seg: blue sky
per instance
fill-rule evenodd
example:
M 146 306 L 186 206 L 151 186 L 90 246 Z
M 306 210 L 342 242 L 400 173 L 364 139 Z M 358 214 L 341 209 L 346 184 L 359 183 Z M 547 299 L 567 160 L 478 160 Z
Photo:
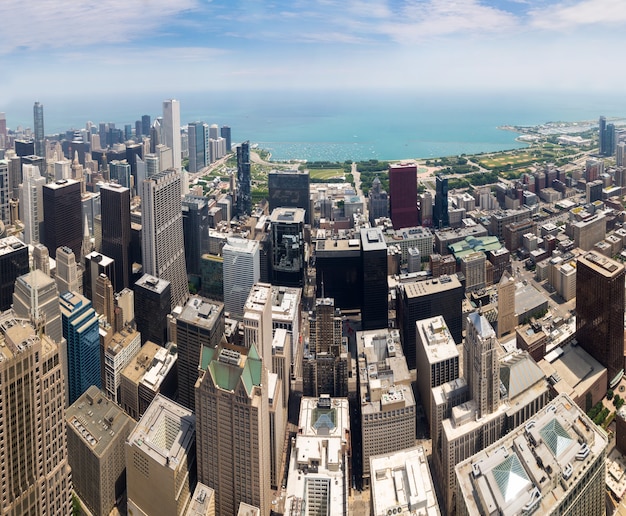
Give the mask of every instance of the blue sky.
M 1 0 L 0 7 L 1 38 L 0 43 L 0 98 L 7 102 L 20 97 L 39 98 L 43 92 L 76 95 L 136 91 L 154 92 L 171 91 L 173 97 L 183 92 L 234 89 L 358 89 L 469 90 L 578 90 L 620 91 L 626 79 L 624 60 L 626 17 L 626 0 L 233 0 Z

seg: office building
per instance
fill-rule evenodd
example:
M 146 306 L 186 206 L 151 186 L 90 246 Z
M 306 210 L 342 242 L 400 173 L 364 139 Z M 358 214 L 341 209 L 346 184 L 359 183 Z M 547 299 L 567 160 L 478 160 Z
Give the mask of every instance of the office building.
M 189 158 L 189 173 L 197 173 L 209 164 L 207 153 L 208 149 L 207 144 L 209 138 L 208 133 L 208 124 L 197 121 L 188 124 Z
M 81 187 L 79 182 L 72 179 L 68 180 L 61 180 L 44 185 L 42 189 L 44 220 L 44 233 L 41 241 L 48 249 L 51 254 L 52 258 L 56 258 L 56 252 L 59 247 L 68 246 L 79 260 L 82 255 L 83 233 L 83 223 L 81 199 Z
M 221 344 L 216 348 L 204 347 L 201 356 L 201 376 L 196 384 L 195 405 L 197 421 L 197 436 L 198 480 L 216 491 L 216 513 L 222 515 L 235 515 L 241 501 L 259 507 L 263 516 L 270 516 L 270 431 L 268 389 L 268 372 L 254 344 L 249 348 L 228 344 Z
M 232 150 L 231 129 L 229 126 L 222 126 L 220 129 L 220 135 L 225 141 L 226 148 L 226 152 L 230 153 Z
M 252 207 L 251 188 L 251 176 L 250 153 L 249 141 L 245 141 L 236 147 L 237 153 L 237 184 L 236 207 L 236 213 L 238 217 L 251 214 Z
M 146 136 L 150 136 L 151 119 L 150 115 L 142 115 L 141 122 L 141 135 Z
M 439 516 L 440 513 L 427 459 L 424 449 L 420 447 L 414 447 L 389 454 L 370 457 L 371 482 L 371 515 L 376 516 L 389 516 L 389 510 L 393 514 L 418 514 L 426 516 Z
M 152 176 L 144 181 L 142 187 L 142 261 L 144 273 L 169 281 L 171 285 L 171 308 L 178 306 L 183 306 L 189 296 L 185 259 L 181 197 L 181 173 L 174 170 L 167 170 Z
M 516 288 L 514 279 L 507 270 L 502 276 L 498 284 L 497 289 L 498 298 L 497 305 L 498 312 L 497 321 L 497 336 L 499 338 L 515 330 L 518 321 L 515 309 Z
M 300 208 L 305 210 L 304 219 L 304 224 L 311 224 L 310 182 L 309 171 L 295 170 L 274 170 L 269 172 L 268 176 L 269 204 L 269 210 L 271 214 L 276 208 Z
M 446 325 L 444 318 L 440 316 L 430 318 L 416 322 L 416 365 L 418 373 L 417 378 L 418 390 L 427 420 L 432 423 L 431 389 L 460 378 L 459 366 L 459 354 L 455 343 Z
M 205 197 L 186 195 L 182 201 L 184 244 L 186 269 L 188 274 L 193 275 L 200 276 L 201 272 L 200 260 L 202 255 L 208 252 L 208 234 L 209 228 L 208 217 L 208 203 Z
M 272 313 L 272 285 L 265 283 L 257 283 L 252 288 L 246 301 L 244 308 L 244 314 L 242 323 L 243 331 L 243 344 L 247 347 L 254 345 L 259 352 L 264 363 L 270 373 L 274 372 L 272 366 L 272 344 L 273 336 Z
M 124 370 L 137 354 L 141 348 L 141 334 L 131 327 L 127 327 L 118 332 L 109 331 L 106 336 L 101 336 L 100 340 L 101 352 L 101 380 L 102 390 L 105 394 L 107 398 L 120 405 L 121 395 L 121 377 Z
M 125 443 L 135 422 L 114 403 L 109 401 L 97 387 L 92 386 L 67 409 L 65 416 L 67 436 L 68 459 L 71 467 L 73 488 L 92 514 L 107 515 L 113 510 L 118 499 L 122 497 L 126 487 Z
M 305 210 L 298 208 L 277 208 L 272 211 L 270 218 L 271 246 L 272 258 L 271 262 L 272 276 L 272 284 L 291 287 L 303 287 L 305 271 L 304 224 Z
M 33 165 L 24 165 L 23 170 L 23 181 L 19 187 L 19 216 L 24 225 L 24 237 L 25 243 L 33 245 L 39 243 L 43 238 L 44 205 L 43 204 L 43 187 L 46 183 L 45 177 L 42 177 L 39 168 Z
M 625 270 L 624 265 L 593 251 L 578 258 L 576 269 L 576 338 L 580 346 L 607 369 L 609 386 L 614 386 L 623 377 L 624 367 L 624 292 Z
M 448 209 L 448 179 L 437 174 L 436 179 L 436 186 L 435 201 L 433 213 L 433 226 L 440 229 L 443 228 L 448 227 L 450 224 Z
M 198 482 L 191 498 L 191 501 L 184 516 L 216 516 L 215 509 L 215 491 L 202 483 Z
M 223 257 L 211 254 L 202 254 L 200 261 L 201 274 L 200 289 L 200 294 L 205 297 L 223 302 L 224 298 L 223 267 Z
M 2 455 L 0 486 L 2 512 L 6 514 L 71 514 L 72 475 L 68 460 L 65 424 L 65 379 L 62 371 L 59 347 L 44 334 L 39 336 L 36 330 L 26 321 L 17 319 L 11 310 L 0 315 L 0 420 L 0 448 Z
M 93 384 L 100 388 L 101 384 L 99 326 L 97 315 L 90 301 L 82 295 L 75 292 L 65 292 L 60 295 L 60 302 L 63 330 L 63 335 L 67 342 L 68 362 L 68 381 L 69 399 L 70 405 Z
M 29 138 L 24 138 L 22 139 L 16 139 L 14 142 L 14 148 L 17 156 L 22 157 L 31 156 L 35 156 L 35 143 L 33 139 Z
M 74 292 L 81 292 L 82 288 L 82 283 L 79 279 L 78 274 L 78 269 L 75 256 L 71 248 L 63 246 L 56 249 L 56 273 L 55 278 L 59 293 L 62 294 L 67 291 Z
M 381 228 L 363 228 L 360 232 L 362 255 L 362 297 L 361 310 L 362 330 L 388 328 L 388 302 L 389 290 L 387 278 L 387 246 Z
M 232 317 L 239 318 L 243 317 L 244 306 L 252 286 L 260 280 L 260 259 L 259 242 L 237 238 L 227 238 L 227 244 L 222 248 L 224 281 L 224 310 Z
M 402 253 L 401 260 L 401 265 L 406 266 L 408 262 L 409 249 L 416 249 L 420 251 L 420 256 L 426 259 L 433 253 L 434 236 L 430 229 L 422 227 L 409 227 L 393 231 L 385 230 L 385 238 L 388 246 L 395 245 L 400 247 Z
M 416 321 L 426 319 L 440 315 L 446 320 L 446 326 L 456 343 L 460 343 L 462 339 L 462 312 L 463 288 L 457 276 L 442 276 L 436 279 L 405 283 L 400 283 L 397 287 L 397 299 L 398 325 L 402 335 L 403 348 L 407 361 L 409 369 L 414 369 L 416 365 Z
M 134 284 L 134 300 L 135 318 L 137 329 L 142 334 L 142 344 L 149 340 L 163 346 L 167 341 L 167 317 L 171 310 L 171 286 L 169 281 L 145 274 Z
M 43 105 L 39 102 L 35 102 L 33 107 L 34 123 L 34 133 L 35 153 L 36 155 L 45 157 L 46 153 L 44 135 L 44 118 Z
M 172 150 L 173 168 L 180 174 L 182 171 L 181 125 L 180 118 L 180 101 L 173 99 L 168 99 L 163 102 L 163 130 L 164 144 Z M 181 189 L 180 193 L 184 193 Z
M 533 417 L 532 421 L 517 428 L 501 439 L 468 458 L 456 466 L 456 477 L 458 481 L 456 512 L 459 516 L 486 514 L 588 514 L 605 515 L 605 481 L 608 438 L 568 396 L 561 395 Z
M 183 515 L 189 503 L 196 484 L 196 419 L 193 412 L 159 394 L 155 398 L 132 431 L 126 443 L 126 457 L 128 510 L 129 514 L 141 515 L 166 514 L 173 516 Z
M 324 240 L 316 240 L 315 245 L 316 297 L 320 298 L 329 297 L 335 299 L 335 306 L 344 310 L 360 309 L 363 301 L 362 268 L 361 244 L 360 239 L 338 239 L 328 238 Z
M 176 340 L 178 356 L 178 402 L 185 407 L 193 410 L 195 406 L 194 399 L 194 388 L 199 375 L 199 361 L 203 346 L 216 348 L 220 342 L 224 332 L 224 305 L 198 296 L 192 296 L 189 300 L 176 320 Z
M 369 220 L 371 225 L 374 226 L 376 219 L 389 217 L 389 197 L 387 193 L 383 188 L 379 178 L 377 176 L 373 181 L 370 189 L 368 193 L 368 204 Z
M 13 194 L 13 190 L 9 183 L 9 161 L 0 158 L 0 221 L 6 226 L 11 223 L 10 212 L 10 201 Z
M 286 491 L 285 514 L 324 514 L 330 516 L 342 516 L 348 514 L 348 496 L 351 480 L 350 413 L 347 399 L 323 396 L 319 398 L 303 398 L 301 402 L 297 435 L 291 442 L 291 450 Z
M 365 485 L 369 484 L 370 474 L 370 457 L 383 454 L 389 454 L 415 445 L 416 420 L 416 405 L 411 384 L 411 376 L 404 356 L 398 330 L 379 329 L 370 331 L 357 332 L 357 346 L 360 406 L 363 478 Z
M 603 212 L 598 212 L 570 224 L 569 228 L 575 247 L 579 247 L 585 251 L 590 251 L 596 243 L 604 239 L 606 235 L 606 229 L 607 219 Z
M 6 149 L 8 146 L 8 136 L 6 122 L 6 115 L 4 112 L 0 112 L 0 149 Z
M 102 274 L 108 277 L 112 284 L 115 282 L 115 265 L 113 259 L 95 251 L 86 255 L 84 259 L 83 288 L 83 294 L 94 303 L 95 288 L 98 277 Z
M 97 277 L 93 293 L 93 306 L 100 318 L 100 320 L 106 329 L 115 325 L 115 318 L 114 295 L 113 287 L 111 282 L 105 274 L 102 273 Z
M 290 336 L 291 346 L 291 350 L 289 354 L 291 358 L 292 364 L 299 362 L 296 357 L 301 359 L 302 347 L 300 344 L 301 312 L 301 307 L 302 290 L 297 288 L 272 286 L 271 310 L 272 314 L 272 328 L 274 332 L 279 329 L 285 329 Z
M 465 288 L 466 292 L 469 292 L 482 289 L 486 286 L 486 255 L 481 251 L 475 251 L 464 256 L 460 259 L 461 265 L 461 272 L 465 277 Z
M 163 346 L 158 345 L 151 341 L 147 341 L 120 374 L 119 404 L 132 419 L 139 420 L 158 393 L 170 399 L 175 399 L 177 391 L 177 350 L 176 345 L 170 342 Z
M 125 160 L 114 160 L 109 163 L 109 179 L 123 187 L 128 188 L 132 187 L 131 178 L 132 176 L 131 171 L 131 167 L 129 163 Z
M 0 311 L 8 310 L 11 306 L 14 290 L 14 285 L 17 278 L 29 272 L 29 264 L 28 247 L 20 240 L 14 236 L 8 236 L 10 237 L 0 238 Z
M 130 258 L 131 228 L 130 215 L 130 189 L 111 183 L 100 185 L 102 224 L 102 253 L 113 260 L 115 273 L 110 279 L 113 284 L 115 292 L 119 292 L 125 288 L 129 287 L 132 270 L 132 264 Z
M 394 229 L 398 229 L 406 227 L 414 227 L 418 225 L 417 192 L 417 166 L 413 163 L 400 163 L 389 165 L 389 211 Z

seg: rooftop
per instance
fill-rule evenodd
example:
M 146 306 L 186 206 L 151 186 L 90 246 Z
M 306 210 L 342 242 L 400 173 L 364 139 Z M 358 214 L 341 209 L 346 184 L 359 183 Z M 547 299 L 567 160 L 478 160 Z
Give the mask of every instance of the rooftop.
M 146 341 L 139 352 L 123 371 L 122 374 L 131 381 L 136 384 L 142 383 L 156 391 L 173 366 L 177 357 L 175 345 L 171 343 L 166 347 L 162 347 L 151 341 Z
M 183 321 L 196 326 L 210 329 L 214 328 L 216 323 L 223 315 L 224 305 L 217 301 L 209 300 L 200 296 L 192 296 L 185 305 L 178 319 L 179 321 Z
M 107 399 L 103 392 L 95 386 L 91 386 L 67 409 L 65 415 L 68 431 L 72 431 L 80 437 L 96 456 L 101 457 L 112 442 L 114 442 L 118 433 L 132 426 L 134 422 L 118 405 Z M 126 434 L 121 438 L 126 440 Z
M 14 236 L 9 236 L 0 239 L 0 256 L 6 255 L 27 247 L 24 242 L 18 238 Z
M 270 215 L 270 219 L 271 223 L 276 223 L 280 222 L 285 223 L 304 223 L 305 214 L 305 210 L 301 208 L 279 208 L 274 209 Z
M 457 275 L 455 274 L 450 276 L 444 275 L 436 278 L 402 284 L 406 297 L 410 299 L 433 294 L 462 287 Z
M 387 245 L 385 241 L 384 236 L 380 228 L 365 228 L 360 230 L 361 243 L 363 251 L 385 250 L 387 249 Z
M 416 334 L 422 343 L 429 363 L 432 364 L 455 358 L 459 356 L 458 350 L 454 341 L 448 329 L 443 316 L 437 316 L 435 317 L 416 321 Z
M 302 292 L 300 288 L 277 286 L 272 286 L 272 301 L 272 320 L 281 320 L 285 319 L 291 321 L 298 316 L 298 314 Z
M 198 482 L 192 495 L 190 504 L 187 509 L 184 516 L 208 516 L 214 514 L 215 496 L 215 491 L 211 488 L 199 482 Z M 209 511 L 212 507 L 212 512 Z
M 592 269 L 598 273 L 608 278 L 614 277 L 624 271 L 624 265 L 598 253 L 592 251 L 578 258 L 578 261 Z
M 195 437 L 195 417 L 191 411 L 161 395 L 157 394 L 130 435 L 128 441 L 131 446 L 140 448 L 144 453 L 163 466 L 176 470 L 192 447 Z
M 159 294 L 163 293 L 167 287 L 171 283 L 164 279 L 155 277 L 148 274 L 145 274 L 134 284 L 141 287 L 155 292 Z
M 568 396 L 560 395 L 524 425 L 520 426 L 492 445 L 456 466 L 456 472 L 462 494 L 470 514 L 498 513 L 504 516 L 532 513 L 549 513 L 589 469 L 599 456 L 605 455 L 608 442 L 607 435 L 589 419 Z

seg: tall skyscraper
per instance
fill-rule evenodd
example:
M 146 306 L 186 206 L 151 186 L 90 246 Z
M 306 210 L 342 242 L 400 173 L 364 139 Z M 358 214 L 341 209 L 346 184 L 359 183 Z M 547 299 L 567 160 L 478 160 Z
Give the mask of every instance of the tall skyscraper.
M 614 386 L 623 376 L 624 368 L 624 283 L 626 274 L 624 265 L 593 251 L 578 258 L 576 269 L 576 337 L 580 346 L 607 369 L 607 377 L 610 387 Z
M 63 246 L 70 247 L 79 261 L 82 255 L 83 231 L 83 223 L 81 199 L 81 187 L 79 182 L 72 179 L 58 181 L 44 185 L 42 189 L 44 214 L 44 236 L 41 241 L 48 249 L 52 257 L 55 258 L 57 248 Z
M 65 379 L 62 371 L 59 347 L 45 335 L 40 337 L 31 325 L 17 318 L 11 310 L 0 315 L 0 378 L 0 449 L 2 453 L 2 470 L 4 474 L 0 475 L 1 511 L 6 514 L 71 514 L 71 469 L 68 463 L 68 457 L 65 426 Z
M 184 305 L 189 295 L 184 249 L 181 197 L 181 174 L 175 170 L 166 170 L 144 180 L 142 187 L 142 255 L 143 269 L 145 273 L 167 280 L 171 283 L 171 308 Z
M 114 259 L 115 269 L 115 275 L 112 279 L 115 291 L 118 292 L 129 286 L 132 269 L 132 264 L 130 258 L 131 228 L 130 215 L 130 189 L 112 183 L 100 186 L 102 231 L 102 253 Z
M 63 246 L 58 248 L 56 254 L 56 266 L 57 264 L 55 279 L 60 294 L 69 291 L 74 292 L 78 292 L 81 287 L 78 277 L 78 272 L 76 258 L 72 250 L 69 247 Z
M 435 201 L 433 213 L 433 226 L 436 228 L 440 228 L 449 227 L 450 223 L 449 221 L 448 204 L 448 179 L 438 175 L 436 177 L 436 188 Z
M 254 344 L 250 347 L 221 344 L 217 348 L 203 347 L 200 364 L 202 370 L 200 379 L 197 384 L 195 396 L 195 409 L 197 421 L 197 446 L 198 480 L 216 491 L 216 514 L 228 516 L 236 516 L 240 501 L 261 508 L 263 516 L 268 516 L 270 512 L 270 427 L 268 389 L 268 372 Z
M 179 173 L 182 172 L 181 160 L 182 162 L 181 136 L 180 107 L 180 101 L 173 99 L 168 99 L 163 102 L 163 128 L 164 144 L 172 150 L 173 160 L 173 166 Z
M 370 224 L 374 226 L 375 219 L 389 216 L 389 200 L 387 192 L 382 187 L 381 180 L 377 176 L 373 181 L 372 186 L 368 194 L 368 208 Z
M 167 316 L 171 310 L 171 285 L 169 281 L 161 279 L 145 274 L 134 284 L 134 303 L 135 319 L 138 331 L 141 331 L 142 343 L 144 343 L 148 340 L 165 347 L 167 340 Z
M 220 342 L 224 332 L 224 307 L 222 303 L 217 303 L 194 295 L 188 302 L 180 315 L 176 320 L 176 342 L 178 353 L 178 402 L 190 410 L 195 410 L 194 393 L 195 385 L 199 375 L 198 368 L 202 347 L 206 346 L 216 348 Z
M 10 215 L 10 200 L 13 194 L 12 189 L 10 186 L 9 162 L 6 160 L 0 159 L 0 221 L 7 225 L 11 224 Z
M 97 315 L 90 301 L 82 295 L 75 292 L 66 292 L 61 294 L 60 299 L 63 330 L 63 335 L 67 342 L 68 362 L 68 379 L 69 399 L 70 405 L 93 384 L 101 388 L 99 326 Z
M 14 235 L 0 239 L 0 311 L 8 310 L 11 307 L 15 282 L 17 278 L 28 272 L 29 268 L 29 264 L 28 247 Z
M 141 121 L 142 127 L 141 135 L 145 136 L 149 136 L 150 135 L 150 131 L 151 121 L 150 115 L 142 115 Z
M 251 175 L 250 154 L 249 141 L 245 141 L 237 147 L 237 214 L 240 218 L 245 215 L 250 215 L 252 209 L 251 188 Z
M 226 147 L 226 152 L 231 152 L 232 148 L 231 132 L 231 128 L 228 126 L 222 126 L 220 129 L 220 136 L 225 139 Z
M 33 245 L 39 243 L 43 238 L 43 222 L 44 218 L 43 199 L 43 187 L 46 183 L 46 178 L 41 176 L 40 170 L 37 166 L 31 165 L 24 165 L 23 170 L 23 182 L 19 187 L 19 204 L 20 218 L 24 224 L 24 239 L 27 244 Z
M 115 281 L 115 265 L 113 259 L 95 251 L 93 251 L 84 257 L 83 287 L 83 294 L 94 303 L 95 285 L 100 274 L 106 275 L 112 283 Z
M 388 327 L 388 296 L 389 290 L 387 276 L 387 246 L 381 228 L 367 228 L 360 231 L 362 254 L 362 299 L 361 308 L 362 330 L 368 330 Z
M 477 417 L 481 418 L 493 412 L 498 408 L 500 399 L 500 382 L 498 356 L 499 345 L 494 331 L 485 317 L 474 311 L 468 317 L 463 352 L 464 377 L 468 385 L 470 394 L 477 406 Z
M 270 218 L 271 246 L 272 258 L 271 262 L 272 272 L 272 284 L 293 287 L 304 287 L 305 264 L 306 260 L 304 244 L 304 226 L 305 210 L 298 208 L 276 208 L 271 213 Z
M 6 149 L 8 146 L 8 136 L 6 122 L 6 115 L 4 112 L 0 112 L 0 149 Z
M 394 229 L 410 227 L 414 227 L 418 225 L 417 193 L 417 167 L 415 163 L 400 163 L 390 165 L 389 170 L 389 194 L 390 216 Z
M 304 220 L 306 225 L 310 223 L 311 202 L 310 199 L 310 179 L 308 171 L 292 170 L 275 170 L 269 172 L 268 179 L 269 211 L 272 212 L 277 208 L 300 208 L 305 210 L 305 215 Z
M 199 276 L 201 275 L 200 259 L 203 254 L 208 252 L 208 233 L 209 229 L 208 212 L 208 206 L 207 197 L 199 196 L 186 195 L 182 201 L 183 226 L 184 238 L 185 259 L 187 274 Z
M 202 122 L 196 121 L 188 124 L 189 159 L 189 172 L 196 173 L 209 164 L 208 156 L 208 125 Z
M 258 242 L 239 238 L 228 238 L 227 244 L 222 248 L 224 280 L 224 309 L 232 317 L 239 318 L 243 316 L 245 303 L 252 287 L 260 278 L 260 254 Z
M 43 105 L 39 102 L 35 102 L 33 110 L 34 118 L 34 126 L 35 148 L 35 154 L 39 156 L 46 157 L 45 152 L 44 129 L 44 118 Z

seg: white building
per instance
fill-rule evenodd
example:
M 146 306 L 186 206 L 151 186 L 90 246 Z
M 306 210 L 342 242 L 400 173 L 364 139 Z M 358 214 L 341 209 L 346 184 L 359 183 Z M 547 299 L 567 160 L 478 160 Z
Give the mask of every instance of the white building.
M 41 176 L 39 167 L 33 165 L 23 164 L 23 181 L 19 188 L 19 216 L 24 225 L 24 240 L 26 244 L 32 245 L 40 242 L 41 237 L 43 236 L 40 232 L 40 224 L 44 221 L 43 206 L 43 194 L 42 189 L 46 182 L 46 178 Z
M 244 311 L 244 306 L 253 285 L 259 281 L 260 275 L 260 254 L 258 242 L 239 238 L 228 238 L 227 243 L 222 250 L 224 261 L 223 265 L 224 285 L 224 300 L 225 312 L 230 313 L 230 317 L 242 319 Z

